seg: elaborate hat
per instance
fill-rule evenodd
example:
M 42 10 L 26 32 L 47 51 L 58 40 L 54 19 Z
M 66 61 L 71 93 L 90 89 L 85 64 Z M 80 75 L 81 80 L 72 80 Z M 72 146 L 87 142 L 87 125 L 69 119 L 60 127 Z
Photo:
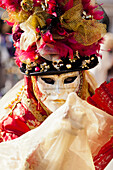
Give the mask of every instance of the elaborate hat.
M 103 34 L 107 31 L 104 25 L 98 21 L 103 18 L 103 12 L 98 10 L 98 6 L 92 6 L 90 0 L 2 0 L 1 7 L 5 8 L 6 12 L 4 13 L 3 17 L 8 23 L 13 25 L 13 35 L 14 45 L 16 49 L 16 62 L 22 72 L 27 75 L 57 74 L 62 73 L 75 71 L 86 70 L 92 68 L 97 65 L 98 61 L 97 57 L 99 56 L 100 42 L 101 44 Z

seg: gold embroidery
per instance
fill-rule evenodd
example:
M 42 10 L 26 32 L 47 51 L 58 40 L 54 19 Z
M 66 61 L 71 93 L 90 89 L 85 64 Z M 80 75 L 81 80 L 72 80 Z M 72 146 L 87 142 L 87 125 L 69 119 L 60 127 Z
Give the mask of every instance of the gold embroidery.
M 82 71 L 81 74 L 82 77 L 80 78 L 81 80 L 79 91 L 79 94 L 78 94 L 80 98 L 84 99 L 82 100 L 87 100 L 87 99 L 90 95 L 90 93 L 88 87 L 88 83 L 85 77 L 85 71 Z
M 21 89 L 20 87 L 20 91 L 17 93 L 16 98 L 12 101 L 11 101 L 10 105 L 9 103 L 7 107 L 4 108 L 6 109 L 10 109 L 11 110 L 9 114 L 10 115 L 11 115 L 13 110 L 14 110 L 18 103 L 20 103 L 21 99 L 21 97 L 23 90 L 24 86 L 23 85 Z
M 110 132 L 110 138 L 113 137 L 113 125 L 111 125 L 110 128 L 111 129 Z
M 33 91 L 36 98 L 39 102 L 41 106 L 46 112 L 48 116 L 52 113 L 41 101 L 40 99 L 40 95 L 43 95 L 39 93 L 41 93 L 38 88 L 36 77 L 37 76 L 32 76 L 31 78 L 33 86 Z
M 41 123 L 36 120 L 35 121 L 31 120 L 28 120 L 26 124 L 27 124 L 27 125 L 31 130 L 34 129 L 34 128 L 39 126 L 40 124 Z
M 41 115 L 40 111 L 38 109 L 37 111 L 36 104 L 35 105 L 34 101 L 31 97 L 31 99 L 27 98 L 27 96 L 24 92 L 22 96 L 22 101 L 25 105 L 25 106 L 34 116 L 39 122 L 43 122 L 47 117 L 46 115 Z

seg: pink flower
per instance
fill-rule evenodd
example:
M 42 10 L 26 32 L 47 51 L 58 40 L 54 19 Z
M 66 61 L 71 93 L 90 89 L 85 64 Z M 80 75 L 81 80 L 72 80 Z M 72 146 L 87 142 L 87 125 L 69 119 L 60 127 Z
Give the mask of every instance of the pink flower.
M 79 43 L 73 38 L 73 34 L 72 34 L 64 40 L 61 40 L 61 42 L 62 42 L 67 46 L 66 49 L 68 47 L 69 50 L 70 48 L 73 52 L 74 54 L 77 50 L 79 52 L 81 56 L 86 56 L 84 55 L 89 56 L 95 54 L 96 54 L 96 55 L 101 57 L 99 53 L 100 48 L 100 44 L 103 43 L 103 39 L 99 40 L 98 42 L 93 44 L 89 46 L 85 46 Z
M 93 17 L 94 19 L 99 20 L 103 19 L 103 15 L 104 13 L 105 12 L 101 11 L 98 10 L 94 12 Z
M 20 65 L 22 61 L 23 62 L 24 62 L 28 60 L 28 59 L 32 62 L 36 61 L 35 60 L 36 54 L 37 54 L 36 49 L 37 48 L 35 42 L 33 45 L 28 47 L 27 51 L 21 50 L 18 48 L 16 48 L 16 53 L 15 51 L 16 59 L 16 63 Z
M 54 14 L 55 16 L 54 12 L 55 12 L 56 5 L 56 1 L 54 0 L 50 0 L 47 2 L 48 6 L 47 12 L 50 14 Z
M 51 35 L 50 31 L 47 31 L 46 33 L 42 35 L 43 41 L 46 43 L 56 42 L 53 40 L 52 33 Z
M 20 4 L 21 0 L 0 0 L 0 7 L 6 8 L 12 10 L 12 11 L 19 10 L 20 10 L 21 6 L 20 8 Z
M 57 41 L 55 45 L 55 49 L 59 52 L 60 57 L 67 57 L 65 56 L 69 55 L 69 58 L 73 58 L 73 49 L 65 43 L 58 41 Z
M 22 66 L 22 62 L 20 61 L 19 57 L 15 57 L 16 60 L 15 61 L 18 67 L 21 67 Z
M 19 58 L 19 55 L 17 55 L 19 51 L 19 48 L 16 48 L 16 53 L 15 51 L 16 58 L 15 56 L 15 61 L 17 65 L 17 66 L 21 67 L 22 65 L 22 63 Z
M 88 15 L 92 15 L 94 19 L 99 20 L 100 20 L 103 18 L 102 14 L 103 16 L 103 11 L 99 10 L 96 10 L 96 8 L 100 5 L 94 5 L 94 6 L 90 4 L 90 0 L 82 0 L 83 8 L 84 12 L 85 10 Z

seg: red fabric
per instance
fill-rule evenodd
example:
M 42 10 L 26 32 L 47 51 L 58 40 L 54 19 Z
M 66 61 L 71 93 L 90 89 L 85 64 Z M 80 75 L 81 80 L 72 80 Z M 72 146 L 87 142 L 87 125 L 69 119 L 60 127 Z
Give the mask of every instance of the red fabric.
M 8 117 L 3 120 L 1 124 L 1 132 L 3 140 L 5 141 L 14 139 L 22 135 L 30 130 L 30 128 L 26 125 L 26 121 L 30 118 L 32 118 L 28 115 L 31 114 L 27 109 L 25 109 L 23 105 L 21 104 L 23 103 L 19 103 L 14 110 L 13 109 L 12 115 L 8 115 Z M 23 117 L 22 115 L 23 113 Z
M 91 97 L 89 97 L 87 101 L 91 104 L 95 106 L 111 115 L 113 115 L 113 79 L 111 79 L 111 81 L 108 85 L 105 81 L 99 88 L 96 89 L 95 94 Z
M 13 116 L 8 116 L 8 118 L 3 121 L 2 128 L 4 130 L 7 132 L 13 133 L 17 135 L 18 136 L 19 136 L 25 133 L 30 130 L 27 125 L 26 125 L 24 121 L 22 121 L 19 117 L 15 119 Z
M 97 156 L 94 157 L 94 160 L 95 170 L 103 170 L 111 160 L 113 157 L 113 137 L 112 137 L 109 142 L 108 142 L 102 147 Z
M 19 117 L 15 119 L 13 116 L 8 116 L 2 123 L 2 127 L 3 137 L 5 141 L 14 139 L 22 135 L 30 130 L 27 125 L 26 125 L 24 121 L 22 121 Z
M 1 142 L 14 139 L 22 135 L 30 130 L 39 126 L 42 122 L 39 122 L 36 118 L 29 110 L 25 104 L 24 104 L 22 100 L 21 100 L 12 111 L 11 115 L 8 115 L 0 124 L 0 142 Z M 34 106 L 35 106 L 37 111 L 39 111 L 41 115 L 47 116 L 47 114 L 46 112 L 41 106 L 37 100 L 33 92 L 32 81 L 31 82 L 31 77 L 26 77 L 26 75 L 24 79 L 25 83 L 24 84 L 25 88 L 24 92 L 28 99 L 33 100 Z
M 93 105 L 113 116 L 113 79 L 111 79 L 111 82 L 107 84 L 105 81 L 100 87 L 96 89 L 95 94 L 91 97 L 89 97 L 87 101 L 91 104 Z M 99 152 L 94 158 L 95 169 L 98 170 L 103 170 L 113 158 L 113 136 L 101 149 Z

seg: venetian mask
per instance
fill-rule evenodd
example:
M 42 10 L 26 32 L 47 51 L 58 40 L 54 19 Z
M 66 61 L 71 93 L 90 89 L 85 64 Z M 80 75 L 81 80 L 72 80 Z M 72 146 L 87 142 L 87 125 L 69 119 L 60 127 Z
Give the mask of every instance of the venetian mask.
M 54 111 L 58 108 L 63 104 L 64 104 L 66 100 L 69 93 L 73 92 L 77 92 L 79 91 L 80 81 L 80 75 L 78 71 L 75 72 L 67 73 L 66 73 L 58 75 L 49 75 L 39 76 L 37 77 L 37 81 L 39 89 L 42 93 L 41 101 L 52 111 Z

